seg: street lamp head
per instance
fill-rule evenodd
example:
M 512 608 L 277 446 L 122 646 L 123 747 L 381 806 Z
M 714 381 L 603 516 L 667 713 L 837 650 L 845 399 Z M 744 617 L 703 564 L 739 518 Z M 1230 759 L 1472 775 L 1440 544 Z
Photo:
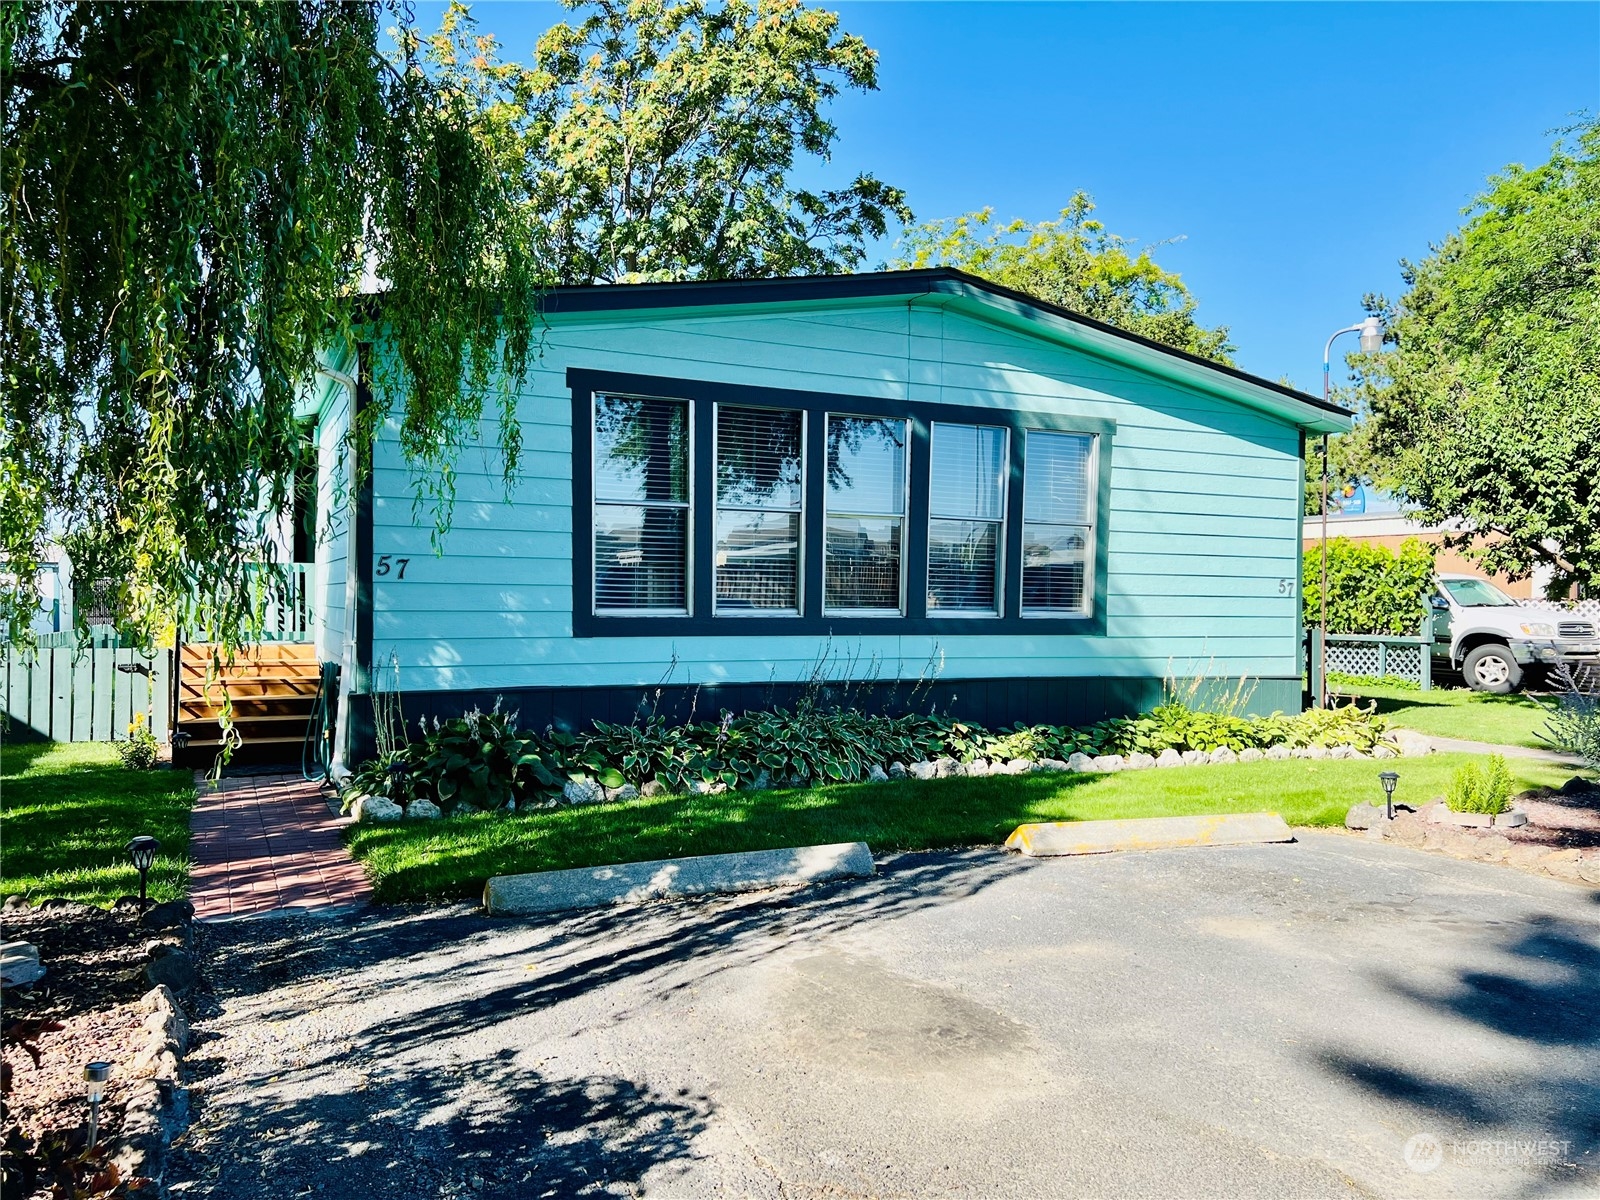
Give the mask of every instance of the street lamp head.
M 1366 317 L 1359 327 L 1361 352 L 1367 354 L 1376 353 L 1382 350 L 1383 344 L 1383 326 L 1379 318 L 1375 316 Z

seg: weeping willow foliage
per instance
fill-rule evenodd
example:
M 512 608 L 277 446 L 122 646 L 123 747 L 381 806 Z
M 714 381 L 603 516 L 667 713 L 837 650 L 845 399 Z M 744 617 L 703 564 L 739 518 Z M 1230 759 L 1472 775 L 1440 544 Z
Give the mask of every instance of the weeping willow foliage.
M 447 522 L 453 457 L 494 409 L 508 481 L 520 451 L 511 400 L 533 352 L 540 275 L 528 215 L 506 194 L 494 132 L 474 98 L 428 76 L 407 36 L 392 59 L 378 49 L 383 21 L 407 15 L 377 3 L 56 3 L 0 7 L 4 222 L 0 243 L 0 294 L 3 298 L 3 454 L 0 458 L 0 555 L 16 587 L 0 587 L 0 607 L 11 643 L 26 639 L 39 565 L 52 542 L 67 548 L 77 581 L 94 581 L 124 627 L 148 637 L 175 620 L 243 641 L 258 618 L 247 581 L 274 557 L 270 515 L 288 511 L 300 440 L 294 405 L 314 376 L 319 351 L 340 353 L 379 333 L 392 351 L 369 365 L 376 401 L 356 424 L 348 449 L 360 464 L 380 423 L 392 418 L 415 478 Z M 363 276 L 387 284 L 380 310 L 358 299 Z

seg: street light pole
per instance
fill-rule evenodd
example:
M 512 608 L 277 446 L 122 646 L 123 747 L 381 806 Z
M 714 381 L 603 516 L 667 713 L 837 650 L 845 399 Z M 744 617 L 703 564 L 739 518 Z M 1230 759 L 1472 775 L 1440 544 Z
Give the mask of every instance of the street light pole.
M 1318 708 L 1327 708 L 1327 668 L 1326 664 L 1328 559 L 1329 473 L 1329 434 L 1323 433 L 1322 450 L 1320 567 L 1321 581 L 1320 595 L 1321 607 L 1318 635 L 1318 661 L 1316 687 Z M 1377 316 L 1369 316 L 1360 323 L 1335 331 L 1326 341 L 1323 359 L 1323 398 L 1325 403 L 1331 403 L 1330 359 L 1333 342 L 1341 335 L 1354 332 L 1360 334 L 1360 346 L 1363 353 L 1377 352 L 1382 346 L 1382 324 Z

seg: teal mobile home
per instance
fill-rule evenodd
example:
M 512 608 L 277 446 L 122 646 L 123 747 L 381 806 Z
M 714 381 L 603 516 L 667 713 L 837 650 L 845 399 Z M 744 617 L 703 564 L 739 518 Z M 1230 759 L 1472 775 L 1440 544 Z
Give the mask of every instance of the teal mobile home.
M 1305 437 L 1349 428 L 1349 415 L 1300 392 L 1146 342 L 961 273 L 944 269 L 768 281 L 599 286 L 550 293 L 542 354 L 517 391 L 526 460 L 508 501 L 493 454 L 460 457 L 454 520 L 437 553 L 391 429 L 380 436 L 370 477 L 317 543 L 318 656 L 342 667 L 345 746 L 357 754 L 370 739 L 371 691 L 389 677 L 410 720 L 503 702 L 531 727 L 629 719 L 648 711 L 699 715 L 789 702 L 820 676 L 866 705 L 927 704 L 997 726 L 1022 721 L 1084 722 L 1150 705 L 1167 676 L 1251 677 L 1259 709 L 1298 706 L 1300 532 Z M 351 390 L 329 380 L 318 398 L 324 513 L 337 512 Z M 363 357 L 384 351 L 369 344 L 357 353 L 355 404 L 370 403 Z

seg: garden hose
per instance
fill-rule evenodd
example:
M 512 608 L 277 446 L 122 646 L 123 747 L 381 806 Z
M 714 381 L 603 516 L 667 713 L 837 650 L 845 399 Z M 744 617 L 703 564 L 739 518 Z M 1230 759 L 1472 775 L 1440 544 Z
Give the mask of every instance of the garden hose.
M 331 776 L 334 728 L 330 697 L 336 688 L 340 669 L 338 664 L 326 662 L 321 663 L 317 690 L 302 746 L 302 777 L 308 781 L 318 783 L 326 782 Z

